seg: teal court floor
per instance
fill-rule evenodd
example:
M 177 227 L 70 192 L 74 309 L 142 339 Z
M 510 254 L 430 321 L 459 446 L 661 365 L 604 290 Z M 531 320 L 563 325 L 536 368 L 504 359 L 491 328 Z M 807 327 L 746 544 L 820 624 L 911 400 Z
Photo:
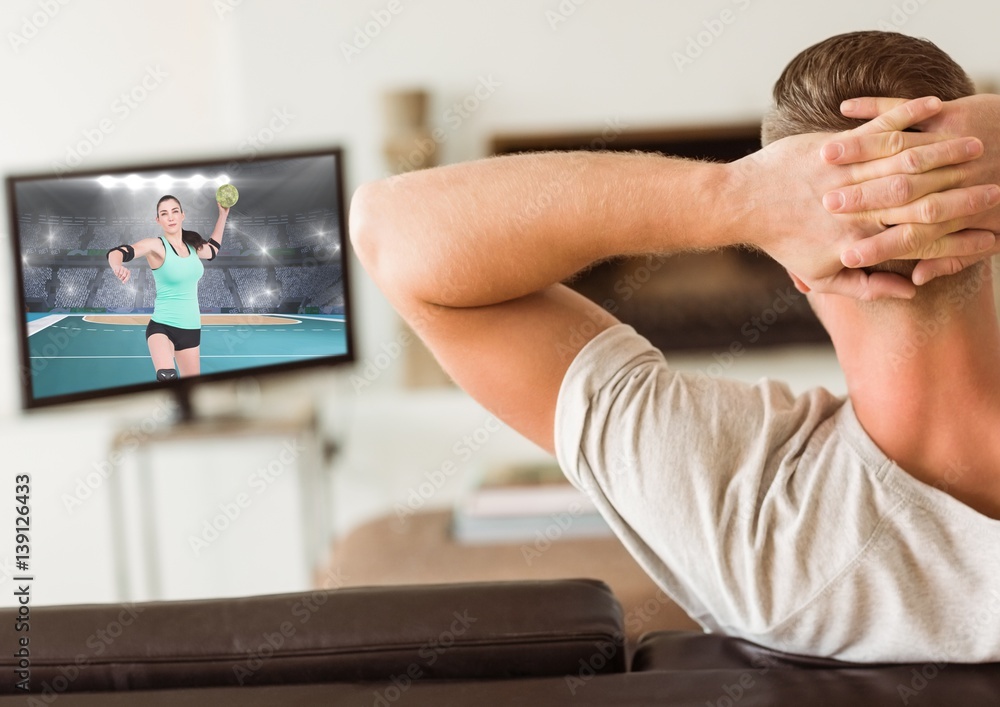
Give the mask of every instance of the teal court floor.
M 77 314 L 35 314 L 27 315 L 32 388 L 35 399 L 145 383 L 155 382 L 155 372 L 146 342 L 145 330 L 149 315 Z M 257 314 L 203 314 L 200 353 L 202 374 L 249 369 L 314 358 L 346 354 L 346 328 L 344 315 Z

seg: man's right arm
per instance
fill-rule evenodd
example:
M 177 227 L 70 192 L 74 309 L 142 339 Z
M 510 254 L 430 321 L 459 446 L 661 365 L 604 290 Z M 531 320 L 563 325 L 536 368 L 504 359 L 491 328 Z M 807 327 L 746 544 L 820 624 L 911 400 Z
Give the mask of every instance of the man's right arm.
M 916 291 L 904 278 L 890 274 L 844 270 L 839 260 L 838 242 L 850 243 L 883 228 L 872 215 L 833 217 L 821 205 L 822 194 L 838 185 L 852 184 L 849 168 L 821 164 L 818 153 L 827 136 L 807 135 L 778 140 L 760 153 L 728 166 L 647 155 L 572 153 L 504 157 L 410 173 L 361 187 L 351 203 L 350 236 L 359 259 L 394 307 L 411 324 L 455 382 L 511 426 L 546 449 L 553 450 L 552 426 L 559 384 L 575 355 L 595 336 L 617 321 L 605 310 L 558 283 L 595 262 L 618 255 L 715 248 L 739 242 L 759 245 L 811 286 L 818 282 L 857 297 L 876 295 L 894 285 Z M 961 220 L 980 208 L 968 202 L 978 187 L 938 211 L 939 221 L 921 226 L 923 235 L 940 236 L 962 227 Z M 920 143 L 927 167 L 970 159 L 949 149 L 948 141 L 930 145 Z M 894 111 L 899 130 L 924 117 L 931 108 L 919 103 Z M 846 273 L 851 281 L 836 280 Z

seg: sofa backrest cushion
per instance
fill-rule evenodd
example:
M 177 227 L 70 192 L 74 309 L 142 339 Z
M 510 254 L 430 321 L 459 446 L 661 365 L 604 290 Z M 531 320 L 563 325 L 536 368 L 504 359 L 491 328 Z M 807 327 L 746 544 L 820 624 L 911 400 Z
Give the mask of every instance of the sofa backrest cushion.
M 0 669 L 15 678 L 0 681 L 0 692 L 17 692 L 19 666 L 24 659 L 32 692 L 108 691 L 220 685 L 290 684 L 341 681 L 378 681 L 404 685 L 420 680 L 496 678 L 610 673 L 626 670 L 621 606 L 604 582 L 581 580 L 504 582 L 343 588 L 293 594 L 195 601 L 154 602 L 137 604 L 30 607 L 30 617 L 26 655 L 17 656 L 18 645 L 0 655 Z M 17 609 L 0 609 L 0 624 L 14 626 Z

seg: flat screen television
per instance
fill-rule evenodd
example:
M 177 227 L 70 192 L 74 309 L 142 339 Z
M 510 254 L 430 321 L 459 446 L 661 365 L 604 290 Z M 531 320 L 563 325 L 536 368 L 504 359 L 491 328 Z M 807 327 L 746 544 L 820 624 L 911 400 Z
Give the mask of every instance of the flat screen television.
M 200 382 L 349 362 L 354 358 L 346 252 L 346 233 L 341 149 L 331 148 L 300 153 L 106 169 L 96 171 L 7 177 L 7 184 L 15 262 L 23 406 L 31 408 L 168 387 L 179 395 L 183 414 L 190 414 L 190 389 Z M 229 210 L 221 231 L 217 188 L 225 183 L 236 187 L 239 199 Z M 116 274 L 108 251 L 119 246 L 126 270 Z M 218 246 L 202 244 L 187 232 L 197 233 L 204 242 L 216 233 Z M 164 350 L 171 354 L 169 370 L 164 363 Z

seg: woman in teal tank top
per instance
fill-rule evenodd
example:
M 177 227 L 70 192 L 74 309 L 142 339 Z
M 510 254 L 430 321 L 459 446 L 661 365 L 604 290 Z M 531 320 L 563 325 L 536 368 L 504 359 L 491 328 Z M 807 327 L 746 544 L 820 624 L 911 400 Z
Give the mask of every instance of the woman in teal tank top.
M 119 246 L 108 251 L 109 265 L 123 284 L 129 280 L 130 272 L 122 264 L 138 257 L 145 257 L 151 269 L 156 286 L 155 308 L 145 333 L 157 379 L 163 381 L 183 377 L 200 374 L 200 350 L 201 316 L 198 298 L 198 283 L 204 271 L 203 260 L 213 260 L 219 251 L 229 209 L 219 205 L 219 216 L 212 235 L 207 241 L 198 233 L 181 229 L 185 216 L 179 200 L 171 195 L 165 195 L 157 203 L 156 221 L 164 231 L 160 237 L 143 239 L 131 245 Z

